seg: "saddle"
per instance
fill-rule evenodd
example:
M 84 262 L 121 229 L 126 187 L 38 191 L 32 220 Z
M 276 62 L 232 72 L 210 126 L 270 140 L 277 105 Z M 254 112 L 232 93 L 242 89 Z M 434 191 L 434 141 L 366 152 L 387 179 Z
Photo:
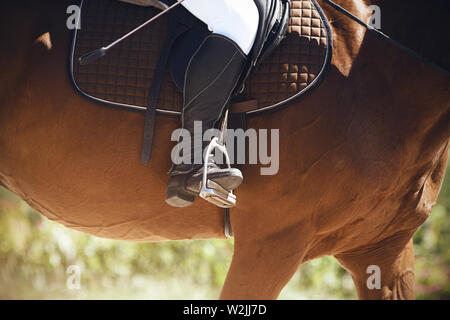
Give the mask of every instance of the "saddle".
M 114 40 L 161 11 L 153 7 L 143 7 L 111 0 L 80 0 L 81 16 L 81 29 L 73 31 L 72 42 L 69 57 L 69 76 L 75 90 L 84 97 L 99 104 L 143 113 L 147 111 L 151 95 L 149 89 L 153 83 L 161 55 L 167 47 L 168 34 L 177 28 L 181 33 L 174 41 L 167 57 L 167 65 L 162 67 L 159 95 L 155 107 L 155 114 L 163 116 L 180 117 L 183 102 L 181 90 L 182 86 L 184 66 L 196 41 L 200 41 L 208 31 L 203 23 L 192 17 L 188 18 L 181 11 L 185 10 L 181 5 L 176 15 L 164 15 L 116 47 L 106 56 L 90 64 L 81 65 L 77 62 L 79 57 Z M 290 0 L 289 11 L 281 13 L 284 25 L 275 25 L 279 20 L 280 15 L 272 14 L 273 19 L 268 24 L 271 32 L 264 31 L 268 41 L 262 41 L 261 51 L 252 56 L 252 63 L 243 75 L 239 94 L 235 96 L 231 103 L 230 110 L 231 118 L 229 122 L 233 124 L 233 114 L 243 119 L 279 109 L 290 104 L 318 85 L 324 76 L 332 56 L 332 34 L 327 20 L 321 9 L 315 0 Z M 262 1 L 257 0 L 258 10 Z M 277 0 L 283 4 L 289 1 Z M 179 25 L 186 29 L 182 32 Z

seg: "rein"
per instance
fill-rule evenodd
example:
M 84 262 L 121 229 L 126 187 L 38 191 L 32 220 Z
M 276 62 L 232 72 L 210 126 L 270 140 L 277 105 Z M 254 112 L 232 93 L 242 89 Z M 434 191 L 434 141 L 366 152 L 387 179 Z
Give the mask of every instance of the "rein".
M 336 10 L 341 13 L 350 18 L 373 33 L 378 36 L 382 39 L 390 43 L 398 48 L 415 57 L 450 77 L 450 71 L 443 68 L 434 62 L 413 50 L 409 48 L 380 31 L 364 22 L 354 15 L 342 7 L 331 0 L 322 0 L 328 4 Z

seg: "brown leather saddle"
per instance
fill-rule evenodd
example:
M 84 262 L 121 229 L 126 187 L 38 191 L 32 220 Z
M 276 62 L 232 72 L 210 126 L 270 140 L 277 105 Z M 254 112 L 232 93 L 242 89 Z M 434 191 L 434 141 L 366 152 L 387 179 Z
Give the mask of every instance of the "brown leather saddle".
M 149 96 L 149 88 L 168 33 L 169 25 L 167 17 L 163 16 L 148 27 L 142 30 L 116 47 L 106 56 L 94 63 L 82 66 L 77 61 L 81 55 L 96 49 L 117 38 L 158 13 L 158 9 L 151 7 L 142 7 L 110 0 L 81 0 L 81 29 L 74 30 L 72 46 L 70 53 L 70 77 L 75 88 L 82 96 L 106 105 L 140 112 L 146 112 Z M 284 39 L 274 52 L 255 69 L 245 83 L 244 90 L 232 104 L 231 113 L 244 113 L 249 116 L 277 109 L 299 98 L 321 81 L 331 58 L 332 50 L 331 32 L 325 16 L 315 0 L 292 0 L 288 29 Z M 156 109 L 158 115 L 180 116 L 182 107 L 182 93 L 174 81 L 177 76 L 168 65 L 164 73 Z M 177 47 L 182 47 L 182 38 Z

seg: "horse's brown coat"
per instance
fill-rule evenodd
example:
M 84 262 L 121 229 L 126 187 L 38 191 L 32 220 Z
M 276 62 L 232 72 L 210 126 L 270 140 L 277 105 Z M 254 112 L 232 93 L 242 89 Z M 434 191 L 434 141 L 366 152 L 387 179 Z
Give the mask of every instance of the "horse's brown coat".
M 235 235 L 235 249 L 233 259 L 221 296 L 225 298 L 276 298 L 301 263 L 325 255 L 334 255 L 353 276 L 360 298 L 414 298 L 412 234 L 428 217 L 436 200 L 446 166 L 450 126 L 449 79 L 427 65 L 370 35 L 362 27 L 321 3 L 333 27 L 335 52 L 331 68 L 321 86 L 297 105 L 272 114 L 251 119 L 247 125 L 252 128 L 280 128 L 280 170 L 277 176 L 260 176 L 258 166 L 244 166 L 245 183 L 237 191 L 239 205 L 232 212 L 232 223 Z M 1 52 L 0 97 L 0 181 L 44 215 L 69 227 L 102 237 L 138 241 L 155 241 L 168 239 L 223 238 L 222 211 L 200 200 L 187 209 L 169 208 L 164 201 L 166 173 L 169 168 L 170 134 L 179 124 L 174 119 L 158 118 L 153 158 L 148 167 L 142 166 L 138 160 L 144 115 L 104 108 L 83 100 L 71 89 L 66 69 L 69 32 L 65 27 L 65 9 L 71 1 L 28 1 L 29 10 L 23 11 L 23 3 L 2 2 L 1 19 L 9 27 L 0 29 Z M 368 290 L 366 268 L 371 264 L 379 265 L 382 273 L 382 290 Z M 369 1 L 341 0 L 340 4 L 362 18 L 367 18 Z M 380 6 L 389 1 L 376 1 Z M 399 9 L 397 19 L 403 18 Z M 433 34 L 422 30 L 427 37 Z

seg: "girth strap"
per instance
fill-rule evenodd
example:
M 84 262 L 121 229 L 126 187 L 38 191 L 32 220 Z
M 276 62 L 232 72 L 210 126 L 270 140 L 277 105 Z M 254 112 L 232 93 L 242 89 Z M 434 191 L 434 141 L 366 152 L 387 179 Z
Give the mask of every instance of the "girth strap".
M 233 237 L 233 233 L 230 218 L 230 210 L 231 209 L 228 208 L 224 209 L 224 234 L 226 238 L 230 238 Z
M 228 129 L 235 129 L 233 130 L 239 129 L 246 130 L 246 116 L 245 111 L 238 113 L 239 112 L 228 114 Z M 224 234 L 227 239 L 233 237 L 233 233 L 231 223 L 230 208 L 225 208 L 223 214 Z M 233 154 L 235 155 L 234 159 L 236 162 L 237 149 L 237 145 L 235 142 L 234 146 L 235 148 Z M 240 109 L 245 110 L 246 102 L 242 103 L 243 108 L 236 108 L 236 111 Z M 241 168 L 243 166 L 235 164 L 235 167 Z M 253 101 L 249 101 L 246 103 L 250 103 Z M 240 104 L 235 104 L 238 105 Z
M 148 103 L 145 115 L 145 119 L 143 139 L 142 143 L 141 160 L 142 164 L 148 164 L 151 157 L 154 134 L 156 111 L 160 90 L 171 49 L 176 39 L 184 33 L 188 31 L 189 27 L 183 24 L 176 24 L 174 30 L 169 31 L 167 39 L 162 50 L 155 69 L 151 85 L 149 91 Z

